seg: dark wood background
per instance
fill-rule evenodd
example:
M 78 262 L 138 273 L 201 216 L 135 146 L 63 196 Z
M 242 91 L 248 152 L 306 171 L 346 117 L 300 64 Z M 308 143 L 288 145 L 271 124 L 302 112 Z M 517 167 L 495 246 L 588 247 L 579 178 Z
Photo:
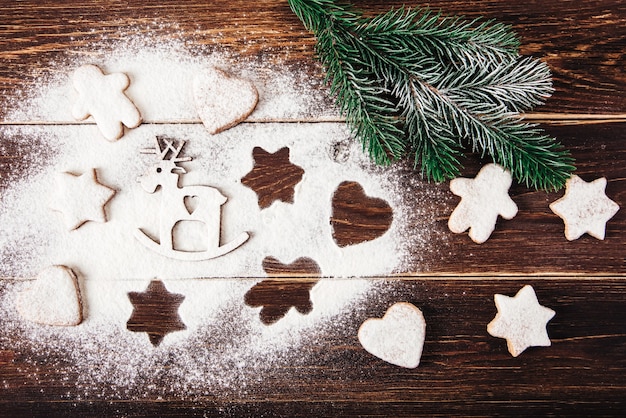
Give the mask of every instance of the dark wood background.
M 343 335 L 322 335 L 307 349 L 320 355 L 317 364 L 298 363 L 279 371 L 254 394 L 225 400 L 208 397 L 191 401 L 175 396 L 147 399 L 61 399 L 72 386 L 62 370 L 46 369 L 44 357 L 39 371 L 30 370 L 21 353 L 7 346 L 0 349 L 0 416 L 42 415 L 104 416 L 113 415 L 337 416 L 341 415 L 376 416 L 532 414 L 623 415 L 626 410 L 626 221 L 626 3 L 621 0 L 593 1 L 546 0 L 496 1 L 433 1 L 421 4 L 453 14 L 490 17 L 513 25 L 522 38 L 522 53 L 544 58 L 554 72 L 555 96 L 527 118 L 539 121 L 571 150 L 577 162 L 578 174 L 587 181 L 603 176 L 608 178 L 607 195 L 623 208 L 608 224 L 604 242 L 586 236 L 574 242 L 565 241 L 562 222 L 547 206 L 563 193 L 536 192 L 517 185 L 510 191 L 521 211 L 513 220 L 500 224 L 491 239 L 481 246 L 471 244 L 466 235 L 448 235 L 446 254 L 424 269 L 416 264 L 392 277 L 391 291 L 364 306 L 347 324 Z M 243 56 L 259 57 L 308 72 L 313 78 L 323 77 L 313 58 L 314 39 L 304 30 L 284 0 L 149 1 L 0 1 L 0 8 L 0 124 L 34 123 L 7 119 L 8 110 L 38 78 L 63 69 L 48 64 L 70 53 L 89 54 L 91 44 L 114 43 L 129 27 L 161 37 L 177 36 L 199 47 L 221 47 Z M 366 317 L 379 316 L 396 300 L 412 301 L 423 310 L 429 326 L 421 365 L 415 370 L 403 370 L 376 360 L 363 351 L 355 337 L 358 326 Z M 558 312 L 547 328 L 554 345 L 548 349 L 530 349 L 515 359 L 508 354 L 503 340 L 491 338 L 484 329 L 495 314 L 493 293 L 513 294 L 526 283 L 535 286 L 540 302 Z M 28 152 L 2 139 L 4 152 L 0 157 L 0 190 L 16 171 L 28 169 Z M 398 1 L 357 1 L 367 13 L 378 13 L 403 3 Z M 458 199 L 452 196 L 437 207 L 437 218 L 442 230 Z M 474 176 L 481 162 L 469 156 L 464 174 Z M 271 306 L 274 292 L 260 292 Z M 448 184 L 427 186 L 445 192 Z M 413 174 L 406 170 L 407 185 Z M 310 282 L 310 274 L 301 279 Z

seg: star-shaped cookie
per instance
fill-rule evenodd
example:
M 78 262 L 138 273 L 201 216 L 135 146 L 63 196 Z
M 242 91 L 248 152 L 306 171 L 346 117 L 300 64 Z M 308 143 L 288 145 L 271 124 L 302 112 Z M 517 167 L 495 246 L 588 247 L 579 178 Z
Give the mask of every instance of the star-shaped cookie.
M 469 228 L 469 236 L 475 243 L 483 243 L 488 239 L 495 228 L 498 215 L 508 220 L 513 218 L 517 213 L 517 207 L 508 194 L 508 190 L 512 182 L 511 174 L 501 167 L 495 164 L 488 164 L 482 168 L 474 179 L 462 178 L 453 179 L 450 183 L 450 190 L 456 195 L 461 197 L 461 201 L 451 214 L 448 223 L 449 229 L 455 233 L 461 233 Z
M 495 337 L 506 339 L 509 352 L 515 357 L 522 353 L 526 348 L 534 346 L 550 346 L 551 342 L 548 336 L 546 328 L 547 324 L 555 315 L 555 311 L 540 305 L 532 286 L 526 285 L 513 297 L 497 294 L 493 297 L 498 311 L 496 316 L 487 326 L 488 333 Z
M 575 175 L 566 181 L 566 191 L 564 196 L 550 205 L 550 209 L 565 221 L 565 237 L 569 240 L 575 240 L 586 233 L 598 239 L 603 240 L 605 236 L 606 223 L 618 212 L 619 206 L 605 195 L 607 180 L 603 177 L 588 183 Z
M 288 203 L 294 203 L 295 186 L 301 181 L 305 171 L 300 167 L 291 163 L 289 156 L 290 152 L 289 147 L 284 147 L 274 153 L 270 153 L 259 147 L 253 148 L 254 168 L 241 179 L 241 183 L 249 187 L 256 192 L 258 199 L 258 203 L 260 208 L 264 209 L 270 206 L 274 201 L 279 200 Z
M 57 178 L 57 193 L 52 201 L 51 209 L 62 213 L 65 224 L 69 230 L 75 230 L 87 221 L 106 222 L 106 216 L 104 208 L 105 204 L 116 194 L 114 190 L 98 182 L 95 168 L 80 175 L 76 175 L 66 172 L 58 173 Z

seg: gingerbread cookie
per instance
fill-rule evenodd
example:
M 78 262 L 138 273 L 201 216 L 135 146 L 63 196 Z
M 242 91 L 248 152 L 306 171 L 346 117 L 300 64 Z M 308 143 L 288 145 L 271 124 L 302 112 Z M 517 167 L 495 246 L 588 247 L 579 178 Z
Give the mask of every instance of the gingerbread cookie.
M 603 177 L 588 183 L 575 175 L 566 181 L 566 191 L 564 196 L 550 205 L 550 209 L 556 214 L 563 219 L 565 226 L 565 236 L 567 240 L 575 240 L 586 233 L 600 240 L 604 240 L 606 224 L 619 210 L 619 206 L 605 195 L 607 180 Z
M 469 236 L 475 243 L 483 243 L 488 239 L 495 228 L 496 221 L 499 215 L 508 220 L 513 218 L 517 213 L 517 207 L 507 193 L 512 182 L 511 173 L 496 164 L 488 164 L 482 168 L 475 179 L 459 178 L 450 181 L 450 190 L 456 195 L 461 197 L 461 201 L 451 214 L 448 223 L 449 229 L 455 233 L 461 233 L 469 229 Z
M 51 209 L 62 213 L 66 225 L 69 230 L 73 230 L 78 228 L 87 221 L 106 222 L 106 216 L 104 208 L 105 204 L 116 194 L 114 190 L 102 184 L 98 181 L 95 168 L 81 175 L 76 175 L 66 172 L 58 173 L 57 178 L 57 192 L 52 203 Z
M 77 69 L 73 76 L 73 85 L 80 96 L 71 111 L 76 120 L 83 120 L 92 116 L 103 136 L 108 140 L 112 141 L 121 138 L 124 133 L 124 125 L 129 128 L 134 128 L 140 125 L 142 121 L 141 115 L 133 103 L 124 93 L 131 83 L 128 76 L 122 73 L 116 73 L 105 75 L 96 65 L 84 65 Z
M 532 286 L 526 285 L 513 297 L 497 294 L 493 297 L 498 311 L 496 316 L 487 326 L 488 333 L 493 336 L 506 339 L 509 352 L 515 357 L 522 353 L 526 348 L 534 346 L 550 346 L 551 342 L 548 336 L 546 328 L 547 324 L 555 315 L 554 311 L 539 304 L 536 295 Z

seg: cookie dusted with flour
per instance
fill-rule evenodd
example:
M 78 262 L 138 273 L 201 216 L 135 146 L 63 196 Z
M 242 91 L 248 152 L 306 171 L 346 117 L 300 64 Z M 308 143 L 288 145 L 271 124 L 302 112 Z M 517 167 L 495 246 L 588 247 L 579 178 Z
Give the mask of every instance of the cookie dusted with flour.
M 44 325 L 61 326 L 74 326 L 81 323 L 83 319 L 81 297 L 77 277 L 71 269 L 65 266 L 56 265 L 48 268 L 39 273 L 32 285 L 18 295 L 16 302 L 16 307 L 20 315 L 26 320 Z
M 506 339 L 508 349 L 511 355 L 516 357 L 529 347 L 538 346 L 550 346 L 551 342 L 546 329 L 547 324 L 555 315 L 555 311 L 539 304 L 533 286 L 526 285 L 513 297 L 497 294 L 493 296 L 498 312 L 496 316 L 487 326 L 488 333 L 495 337 Z
M 462 178 L 453 179 L 450 183 L 450 190 L 456 195 L 461 197 L 461 201 L 451 214 L 448 223 L 449 229 L 455 233 L 461 233 L 469 229 L 469 236 L 475 243 L 483 243 L 489 238 L 495 227 L 498 215 L 508 220 L 512 219 L 517 213 L 518 209 L 508 193 L 512 180 L 510 172 L 495 164 L 488 164 L 482 168 L 474 179 Z
M 126 96 L 125 91 L 130 86 L 130 80 L 125 73 L 114 73 L 105 75 L 100 68 L 94 65 L 83 65 L 76 70 L 73 76 L 73 84 L 79 96 L 72 110 L 73 117 L 78 120 L 84 120 L 92 116 L 103 136 L 109 141 L 113 141 L 122 137 L 124 133 L 124 125 L 128 128 L 134 128 L 142 124 L 142 116 L 131 100 Z
M 235 126 L 247 118 L 254 110 L 258 101 L 258 93 L 256 87 L 250 81 L 234 77 L 213 67 L 210 71 L 194 78 L 193 87 L 194 98 L 198 114 L 207 130 L 212 134 L 217 134 Z
M 564 196 L 551 204 L 550 209 L 557 215 L 563 219 L 565 226 L 565 236 L 568 241 L 576 240 L 586 233 L 600 240 L 605 238 L 606 223 L 619 211 L 619 205 L 607 197 L 605 193 L 607 182 L 606 178 L 600 178 L 588 183 L 575 175 L 566 181 L 566 191 Z
M 406 368 L 415 368 L 419 365 L 425 337 L 426 324 L 422 312 L 412 304 L 405 302 L 399 302 L 390 307 L 382 318 L 372 318 L 365 321 L 358 330 L 358 338 L 364 349 L 373 355 L 389 363 Z
M 80 175 L 65 172 L 57 173 L 56 178 L 57 188 L 51 203 L 51 209 L 61 213 L 65 224 L 68 230 L 74 230 L 78 228 L 86 222 L 90 221 L 104 223 L 107 221 L 104 206 L 111 200 L 115 193 L 115 190 L 100 183 L 97 178 L 96 169 L 92 169 Z

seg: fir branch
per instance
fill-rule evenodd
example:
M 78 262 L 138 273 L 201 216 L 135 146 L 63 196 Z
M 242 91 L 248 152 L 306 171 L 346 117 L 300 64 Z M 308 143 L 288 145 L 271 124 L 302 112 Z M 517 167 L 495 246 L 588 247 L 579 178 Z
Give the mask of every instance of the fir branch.
M 551 96 L 553 90 L 550 78 L 550 70 L 545 63 L 531 58 L 525 57 L 502 62 L 498 65 L 474 65 L 461 71 L 457 69 L 449 69 L 443 73 L 440 80 L 436 83 L 441 93 L 454 101 L 462 102 L 469 101 L 475 103 L 492 103 L 503 106 L 508 110 L 514 112 L 524 112 L 544 103 L 547 98 Z
M 509 26 L 491 21 L 470 20 L 466 21 L 459 17 L 444 17 L 429 10 L 424 10 L 405 8 L 388 10 L 388 12 L 370 20 L 361 20 L 357 31 L 368 37 L 366 42 L 388 44 L 391 52 L 399 53 L 411 51 L 426 57 L 431 56 L 449 64 L 456 65 L 474 61 L 498 61 L 504 56 L 518 56 L 519 41 L 515 34 Z
M 292 9 L 317 38 L 316 53 L 326 69 L 327 81 L 348 124 L 376 163 L 387 164 L 407 154 L 413 155 L 415 164 L 426 178 L 441 181 L 458 176 L 463 149 L 469 145 L 472 151 L 489 156 L 497 163 L 510 170 L 517 180 L 535 188 L 556 189 L 561 187 L 574 169 L 569 153 L 555 140 L 547 136 L 535 125 L 524 123 L 519 112 L 527 111 L 542 103 L 552 92 L 550 71 L 543 62 L 518 55 L 519 41 L 509 26 L 494 22 L 445 17 L 427 10 L 395 9 L 368 20 L 350 7 L 331 0 L 288 0 Z
M 332 8 L 329 12 L 321 11 L 327 19 L 310 19 L 309 24 L 317 29 L 317 49 L 321 60 L 327 69 L 327 80 L 330 84 L 330 93 L 336 96 L 340 108 L 353 132 L 362 142 L 372 159 L 379 164 L 388 164 L 393 160 L 400 158 L 404 147 L 402 142 L 403 132 L 399 127 L 394 104 L 383 97 L 387 94 L 386 89 L 378 83 L 365 62 L 361 60 L 358 50 L 352 47 L 350 41 L 341 36 L 348 32 L 344 26 L 350 25 L 355 15 L 340 8 Z M 319 3 L 330 3 L 326 0 L 312 1 L 313 10 L 320 12 Z

